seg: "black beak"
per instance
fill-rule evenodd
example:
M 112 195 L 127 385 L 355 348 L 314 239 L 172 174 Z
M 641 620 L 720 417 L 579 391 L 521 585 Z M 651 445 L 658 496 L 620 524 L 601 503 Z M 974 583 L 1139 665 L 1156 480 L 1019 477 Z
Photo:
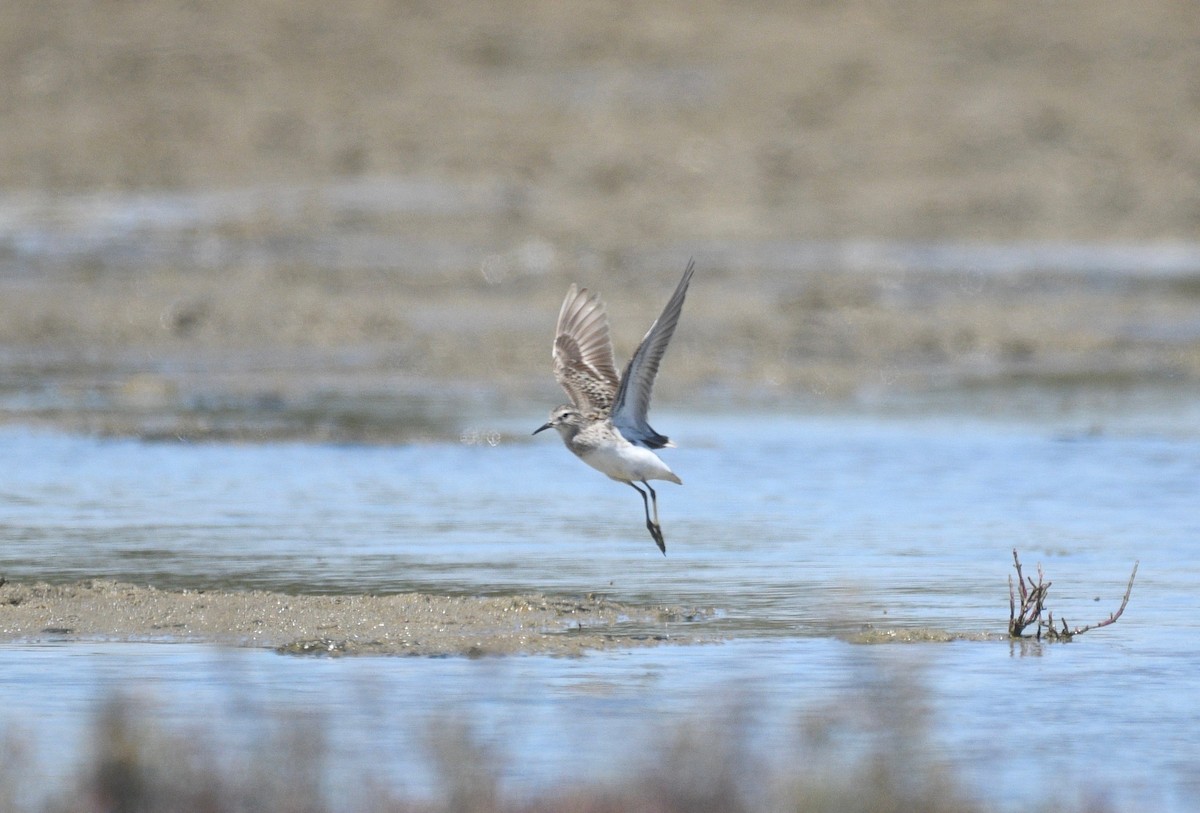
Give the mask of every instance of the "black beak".
M 543 431 L 552 427 L 551 423 L 547 422 L 534 431 L 532 434 L 535 435 L 542 431 Z

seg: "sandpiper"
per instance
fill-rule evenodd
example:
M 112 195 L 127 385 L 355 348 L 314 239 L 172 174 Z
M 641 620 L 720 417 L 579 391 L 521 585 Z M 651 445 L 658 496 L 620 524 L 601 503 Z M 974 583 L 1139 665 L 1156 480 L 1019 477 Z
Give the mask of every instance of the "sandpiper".
M 681 480 L 652 450 L 674 446 L 667 437 L 653 430 L 647 421 L 651 391 L 660 363 L 677 324 L 695 265 L 690 261 L 671 299 L 639 344 L 621 377 L 617 374 L 604 304 L 595 293 L 571 285 L 559 313 L 552 355 L 556 379 L 572 402 L 552 409 L 549 421 L 534 431 L 533 435 L 551 427 L 557 430 L 567 448 L 586 463 L 615 480 L 629 484 L 643 497 L 647 529 L 664 556 L 667 549 L 658 519 L 657 494 L 647 481 L 657 479 L 682 484 Z M 641 481 L 651 498 L 635 484 Z

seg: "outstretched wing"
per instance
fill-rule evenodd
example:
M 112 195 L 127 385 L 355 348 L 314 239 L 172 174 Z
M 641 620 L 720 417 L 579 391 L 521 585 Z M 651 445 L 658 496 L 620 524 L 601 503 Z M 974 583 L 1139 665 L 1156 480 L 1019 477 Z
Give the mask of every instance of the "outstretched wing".
M 595 412 L 606 413 L 611 407 L 618 385 L 608 321 L 603 303 L 596 294 L 572 285 L 563 303 L 558 319 L 553 354 L 555 377 L 580 412 Z
M 633 355 L 620 380 L 613 407 L 612 421 L 629 442 L 655 449 L 671 445 L 669 439 L 648 426 L 647 418 L 652 389 L 660 363 L 676 327 L 694 269 L 694 259 L 688 265 L 678 286 L 659 317 L 652 325 Z

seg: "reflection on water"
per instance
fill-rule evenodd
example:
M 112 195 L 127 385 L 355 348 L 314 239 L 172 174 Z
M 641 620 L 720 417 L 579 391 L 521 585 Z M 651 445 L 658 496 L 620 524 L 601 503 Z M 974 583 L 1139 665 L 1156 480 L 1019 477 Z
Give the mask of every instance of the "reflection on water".
M 637 495 L 582 466 L 556 443 L 526 438 L 524 423 L 494 426 L 448 441 L 394 447 L 157 443 L 95 439 L 10 429 L 0 430 L 0 573 L 11 579 L 72 579 L 103 576 L 165 586 L 249 586 L 302 591 L 606 592 L 623 601 L 659 601 L 717 607 L 727 645 L 598 654 L 576 661 L 524 657 L 506 661 L 310 660 L 180 645 L 86 644 L 0 647 L 0 704 L 10 722 L 38 720 L 48 733 L 80 731 L 95 700 L 112 687 L 144 689 L 163 698 L 175 717 L 227 715 L 247 696 L 264 709 L 311 709 L 326 716 L 335 749 L 353 763 L 368 739 L 390 756 L 378 764 L 389 777 L 414 776 L 404 762 L 415 725 L 400 717 L 458 703 L 518 754 L 510 781 L 531 787 L 565 775 L 580 752 L 601 770 L 619 770 L 629 757 L 620 746 L 647 720 L 678 719 L 705 707 L 707 699 L 751 687 L 765 718 L 760 737 L 782 736 L 769 721 L 791 720 L 852 680 L 858 658 L 880 658 L 918 669 L 936 710 L 935 740 L 989 800 L 1014 809 L 1067 787 L 1097 787 L 1137 810 L 1186 810 L 1196 801 L 1200 700 L 1192 690 L 1200 659 L 1193 599 L 1200 587 L 1200 514 L 1194 510 L 1200 475 L 1200 434 L 1180 427 L 905 419 L 670 416 L 657 418 L 681 446 L 666 453 L 686 485 L 658 490 L 669 556 L 661 556 L 645 533 Z M 1118 606 L 1133 560 L 1142 561 L 1129 609 L 1119 623 L 1067 645 L 1029 649 L 994 640 L 861 648 L 834 637 L 870 625 L 1000 633 L 1007 619 L 1007 575 L 1014 546 L 1028 567 L 1044 563 L 1056 612 L 1079 624 L 1098 621 Z

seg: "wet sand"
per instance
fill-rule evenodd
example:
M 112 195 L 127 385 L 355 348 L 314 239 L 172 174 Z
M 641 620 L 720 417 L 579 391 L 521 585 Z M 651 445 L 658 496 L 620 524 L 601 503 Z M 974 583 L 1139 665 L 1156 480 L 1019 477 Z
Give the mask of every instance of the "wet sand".
M 291 595 L 263 591 L 165 590 L 103 580 L 92 580 L 64 585 L 12 583 L 0 584 L 0 641 L 17 642 L 101 640 L 106 641 L 186 641 L 275 649 L 283 653 L 329 655 L 356 654 L 419 655 L 423 656 L 540 654 L 570 656 L 598 649 L 698 642 L 712 637 L 688 627 L 710 615 L 697 608 L 628 606 L 594 596 L 567 598 L 530 594 L 495 597 L 466 597 L 413 593 L 394 595 Z
M 577 274 L 563 271 L 491 285 L 470 268 L 432 284 L 411 279 L 334 271 L 302 279 L 282 268 L 244 276 L 235 268 L 201 275 L 167 270 L 150 277 L 120 274 L 24 280 L 17 295 L 0 295 L 0 420 L 94 433 L 171 440 L 229 439 L 258 442 L 284 438 L 389 443 L 427 438 L 477 440 L 518 414 L 532 430 L 564 395 L 553 382 L 549 355 L 554 318 L 567 285 L 576 280 L 595 286 L 608 303 L 619 364 L 624 362 L 676 282 L 683 265 L 664 261 L 639 273 Z M 1065 410 L 1086 402 L 1104 411 L 1124 398 L 1194 393 L 1200 378 L 1200 279 L 1116 279 L 1052 273 L 982 275 L 970 272 L 793 273 L 716 265 L 703 257 L 679 328 L 655 387 L 656 410 L 785 409 L 796 411 L 898 408 L 915 399 L 959 401 L 980 409 Z M 195 310 L 185 329 L 169 321 L 182 308 Z

